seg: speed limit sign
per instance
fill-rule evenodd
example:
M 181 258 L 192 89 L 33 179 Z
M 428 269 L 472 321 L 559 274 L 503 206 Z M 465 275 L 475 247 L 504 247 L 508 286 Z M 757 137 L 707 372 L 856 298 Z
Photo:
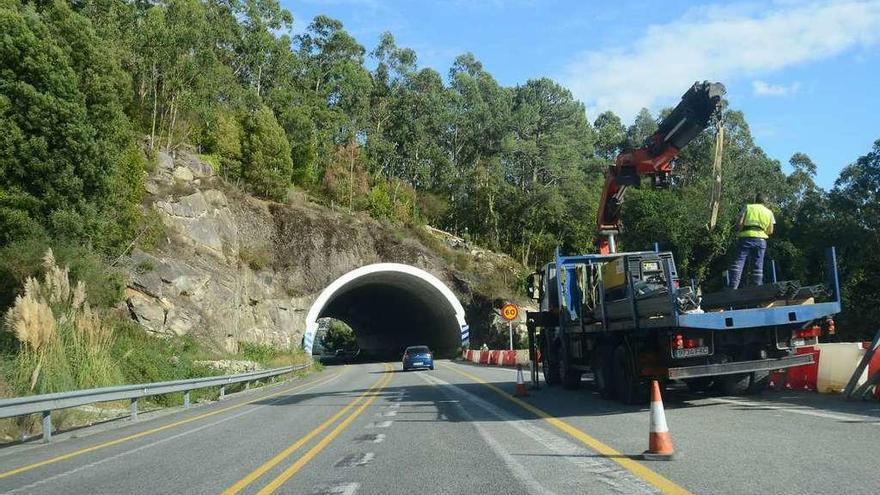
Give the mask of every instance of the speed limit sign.
M 507 303 L 501 309 L 501 316 L 507 321 L 512 321 L 517 319 L 518 315 L 518 308 L 515 304 Z

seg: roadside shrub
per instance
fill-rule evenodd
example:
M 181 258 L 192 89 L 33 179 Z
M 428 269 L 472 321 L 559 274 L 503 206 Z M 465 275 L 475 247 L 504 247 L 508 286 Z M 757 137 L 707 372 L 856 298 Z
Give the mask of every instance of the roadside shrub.
M 110 385 L 121 382 L 121 374 L 110 354 L 113 338 L 113 328 L 105 322 L 100 314 L 92 310 L 87 300 L 86 287 L 81 280 L 72 285 L 68 267 L 61 268 L 57 265 L 52 251 L 47 249 L 44 259 L 44 274 L 41 281 L 33 277 L 27 277 L 22 294 L 16 297 L 15 302 L 5 315 L 3 328 L 15 336 L 19 346 L 10 383 L 19 394 L 60 392 L 66 390 Z
M 51 242 L 45 238 L 29 238 L 16 241 L 5 247 L 0 249 L 0 313 L 12 305 L 16 296 L 20 294 L 28 277 L 39 278 L 46 270 L 42 253 L 46 253 L 50 248 L 57 263 L 66 267 L 71 278 L 83 282 L 88 289 L 87 300 L 93 308 L 103 308 L 115 306 L 122 300 L 125 282 L 121 272 L 108 266 L 100 256 L 88 248 L 80 245 Z
M 263 197 L 278 201 L 283 201 L 291 181 L 293 166 L 291 158 L 291 149 L 284 132 L 270 109 L 262 107 L 250 115 L 246 120 L 244 128 L 244 137 L 242 141 L 242 177 L 253 192 Z

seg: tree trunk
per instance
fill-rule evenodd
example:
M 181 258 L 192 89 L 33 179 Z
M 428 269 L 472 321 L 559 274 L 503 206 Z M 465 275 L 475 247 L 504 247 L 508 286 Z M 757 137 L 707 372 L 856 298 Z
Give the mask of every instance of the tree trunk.
M 158 94 L 158 83 L 155 77 L 155 63 L 152 70 L 153 72 L 152 90 L 153 88 L 153 101 L 151 129 L 150 140 L 150 151 L 153 151 L 155 147 L 156 131 L 157 116 Z

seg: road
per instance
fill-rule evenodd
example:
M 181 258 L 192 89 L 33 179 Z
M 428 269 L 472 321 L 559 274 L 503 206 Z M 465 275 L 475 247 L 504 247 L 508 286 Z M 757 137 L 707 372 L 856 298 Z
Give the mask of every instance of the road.
M 377 363 L 330 367 L 306 378 L 231 396 L 220 402 L 89 431 L 49 444 L 27 444 L 0 449 L 0 493 L 45 494 L 378 494 L 447 493 L 451 494 L 686 493 L 725 494 L 760 493 L 788 494 L 817 493 L 876 494 L 880 485 L 880 406 L 876 403 L 846 403 L 841 398 L 804 393 L 768 393 L 758 398 L 697 397 L 676 389 L 665 393 L 666 415 L 678 456 L 674 461 L 638 461 L 633 458 L 648 446 L 648 409 L 605 401 L 592 392 L 541 388 L 522 399 L 513 398 L 514 371 L 438 360 L 435 371 L 401 372 L 399 363 Z

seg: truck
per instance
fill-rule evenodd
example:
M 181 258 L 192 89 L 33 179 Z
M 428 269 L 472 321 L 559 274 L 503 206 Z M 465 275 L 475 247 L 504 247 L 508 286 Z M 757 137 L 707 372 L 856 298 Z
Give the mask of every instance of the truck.
M 694 84 L 641 147 L 621 153 L 607 174 L 597 217 L 598 253 L 565 256 L 557 249 L 553 259 L 528 277 L 528 294 L 538 302 L 538 311 L 526 312 L 534 381 L 540 364 L 546 384 L 579 388 L 584 373 L 591 372 L 600 396 L 631 404 L 648 401 L 650 380 L 682 380 L 693 392 L 717 389 L 726 395 L 757 393 L 767 385 L 769 372 L 813 363 L 813 353 L 796 354 L 797 346 L 816 344 L 822 332 L 834 333 L 834 315 L 840 312 L 841 296 L 834 248 L 828 249 L 825 282 L 811 285 L 777 280 L 774 269 L 769 283 L 738 289 L 704 293 L 695 281 L 680 279 L 672 253 L 658 250 L 617 252 L 616 236 L 621 230 L 620 210 L 627 187 L 639 187 L 643 177 L 649 177 L 652 187 L 669 187 L 674 157 L 714 120 L 720 127 L 723 84 L 703 82 Z

